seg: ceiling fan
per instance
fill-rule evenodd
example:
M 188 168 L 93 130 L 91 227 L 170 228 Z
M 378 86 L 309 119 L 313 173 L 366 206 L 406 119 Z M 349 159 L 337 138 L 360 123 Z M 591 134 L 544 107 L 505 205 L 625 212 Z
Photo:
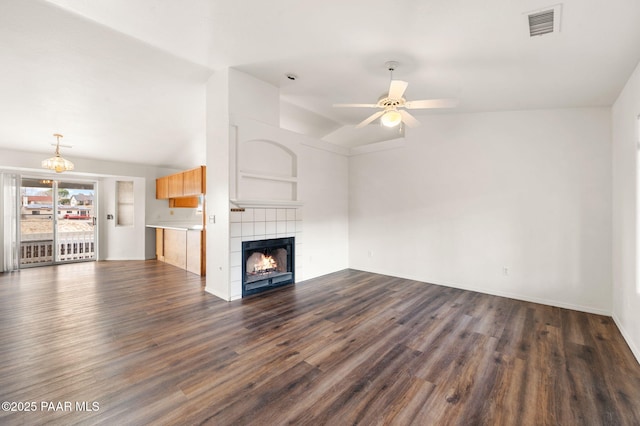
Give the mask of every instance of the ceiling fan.
M 422 109 L 445 108 L 454 108 L 459 102 L 455 99 L 433 99 L 425 100 L 407 101 L 403 96 L 409 82 L 398 80 L 393 80 L 393 72 L 399 64 L 393 60 L 385 64 L 392 75 L 389 90 L 387 94 L 380 97 L 376 104 L 334 104 L 333 107 L 379 108 L 382 110 L 376 112 L 358 124 L 355 128 L 361 128 L 380 118 L 382 125 L 389 127 L 394 127 L 398 125 L 402 122 L 411 127 L 416 127 L 420 125 L 419 121 L 409 113 L 406 109 Z

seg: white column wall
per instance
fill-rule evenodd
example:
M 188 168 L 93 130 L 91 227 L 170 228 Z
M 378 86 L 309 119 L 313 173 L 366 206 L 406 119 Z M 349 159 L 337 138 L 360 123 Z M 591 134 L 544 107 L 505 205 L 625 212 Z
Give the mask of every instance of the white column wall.
M 343 269 L 348 267 L 348 168 L 347 151 L 318 140 L 279 128 L 279 97 L 277 88 L 235 69 L 226 69 L 215 73 L 208 82 L 207 93 L 207 267 L 206 291 L 226 300 L 234 300 L 242 295 L 238 275 L 239 238 L 256 238 L 263 233 L 255 233 L 255 219 L 230 223 L 230 198 L 236 197 L 235 176 L 237 171 L 236 144 L 238 140 L 268 140 L 283 146 L 295 153 L 297 168 L 297 198 L 303 205 L 281 206 L 285 211 L 295 210 L 295 222 L 296 248 L 296 280 L 306 279 Z M 245 217 L 255 213 L 254 209 L 247 209 Z M 241 229 L 239 237 L 237 227 L 244 225 L 246 236 Z M 264 194 L 263 200 L 271 198 L 269 194 Z
M 315 139 L 251 119 L 233 116 L 232 121 L 238 135 L 238 142 L 260 139 L 276 142 L 295 154 L 297 165 L 297 200 L 303 205 L 286 207 L 249 209 L 242 215 L 236 215 L 231 224 L 231 299 L 237 298 L 241 295 L 240 268 L 240 241 L 245 240 L 261 239 L 266 235 L 274 235 L 272 231 L 255 233 L 255 220 L 249 219 L 254 212 L 285 211 L 289 214 L 288 219 L 278 220 L 259 220 L 273 223 L 276 227 L 275 235 L 283 236 L 296 233 L 296 282 L 348 268 L 348 161 L 346 151 Z M 230 171 L 233 179 L 236 172 L 236 165 L 232 162 Z M 265 194 L 263 199 L 268 199 L 270 194 Z
M 207 163 L 205 216 L 206 228 L 206 290 L 224 300 L 231 300 L 231 293 L 229 277 L 229 208 L 229 167 L 230 145 L 229 122 L 229 69 L 217 71 L 207 83 L 207 112 L 206 122 L 207 146 L 206 151 Z

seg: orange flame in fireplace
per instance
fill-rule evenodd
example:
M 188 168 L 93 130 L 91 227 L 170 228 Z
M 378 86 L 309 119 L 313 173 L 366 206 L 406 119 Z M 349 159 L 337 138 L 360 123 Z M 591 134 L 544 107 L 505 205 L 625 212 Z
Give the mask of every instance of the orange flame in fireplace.
M 259 272 L 276 269 L 277 268 L 277 264 L 275 260 L 272 256 L 266 256 L 262 254 L 260 259 L 258 262 L 254 263 L 254 272 Z

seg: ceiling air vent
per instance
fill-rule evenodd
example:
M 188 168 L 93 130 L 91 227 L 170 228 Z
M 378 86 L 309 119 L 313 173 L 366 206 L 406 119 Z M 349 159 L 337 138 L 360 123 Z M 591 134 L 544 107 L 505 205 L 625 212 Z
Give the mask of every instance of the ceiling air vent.
M 558 32 L 560 28 L 559 28 L 561 5 L 554 6 L 528 13 L 528 17 L 529 33 L 530 37 L 538 36 Z

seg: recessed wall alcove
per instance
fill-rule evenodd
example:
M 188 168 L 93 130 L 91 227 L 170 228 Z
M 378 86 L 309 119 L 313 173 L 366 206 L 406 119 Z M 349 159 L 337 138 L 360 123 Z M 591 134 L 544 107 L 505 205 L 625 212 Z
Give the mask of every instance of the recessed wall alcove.
M 235 204 L 258 202 L 279 204 L 298 203 L 298 163 L 297 155 L 287 147 L 275 141 L 263 139 L 252 139 L 237 142 L 236 165 L 235 197 L 231 200 Z

